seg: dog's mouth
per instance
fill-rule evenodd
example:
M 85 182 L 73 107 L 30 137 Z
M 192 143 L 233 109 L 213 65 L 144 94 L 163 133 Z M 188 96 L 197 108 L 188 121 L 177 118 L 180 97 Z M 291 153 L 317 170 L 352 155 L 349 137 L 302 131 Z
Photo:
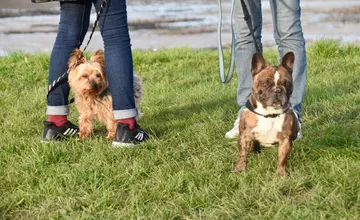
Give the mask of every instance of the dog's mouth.
M 287 107 L 288 103 L 288 99 L 285 94 L 281 95 L 279 95 L 273 94 L 275 95 L 270 95 L 266 97 L 263 97 L 262 100 L 259 101 L 264 104 L 262 105 L 264 106 L 277 108 L 275 109 L 281 109 Z
M 93 84 L 87 83 L 86 86 L 83 87 L 81 93 L 84 95 L 89 96 L 93 96 L 99 93 L 101 89 L 100 90 L 101 86 L 97 84 Z
M 276 108 L 280 108 L 278 109 L 282 108 L 282 104 L 280 103 L 275 103 L 269 106 L 271 106 Z
M 287 105 L 288 101 L 288 96 L 287 98 L 286 92 L 276 92 L 268 91 L 266 92 L 259 92 L 257 95 L 259 101 L 265 106 L 279 107 L 280 108 Z
M 276 107 L 280 107 L 284 104 L 282 103 L 285 102 L 285 100 L 283 100 L 277 97 L 277 98 L 274 99 L 272 103 L 272 106 Z
M 95 81 L 89 81 L 87 82 L 86 83 L 86 87 L 85 85 L 84 90 L 88 91 L 89 92 L 95 92 L 95 93 L 100 91 L 101 89 L 102 91 L 103 86 L 102 84 Z
M 276 97 L 278 98 L 270 99 L 267 103 L 268 106 L 276 107 L 280 108 L 285 106 L 288 102 L 289 101 L 285 98 L 280 98 Z
M 85 88 L 84 87 L 84 91 L 91 92 L 96 92 L 98 90 L 96 85 L 96 87 L 94 87 L 90 85 L 88 86 Z

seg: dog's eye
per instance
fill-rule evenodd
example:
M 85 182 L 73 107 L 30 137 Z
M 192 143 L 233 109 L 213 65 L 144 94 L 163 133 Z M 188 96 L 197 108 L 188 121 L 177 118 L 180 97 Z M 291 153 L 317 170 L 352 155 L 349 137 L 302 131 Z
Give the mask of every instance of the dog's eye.
M 88 77 L 88 75 L 83 75 L 82 78 L 87 79 Z
M 96 74 L 96 77 L 99 78 L 101 77 L 101 74 L 97 73 L 99 74 Z

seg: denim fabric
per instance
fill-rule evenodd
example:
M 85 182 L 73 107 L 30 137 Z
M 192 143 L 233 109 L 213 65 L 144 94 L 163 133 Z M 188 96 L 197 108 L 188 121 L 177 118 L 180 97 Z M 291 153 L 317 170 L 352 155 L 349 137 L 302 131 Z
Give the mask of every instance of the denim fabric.
M 293 75 L 294 90 L 290 100 L 292 106 L 297 112 L 301 112 L 301 103 L 303 100 L 306 82 L 306 54 L 305 41 L 303 35 L 300 18 L 301 15 L 300 0 L 269 0 L 271 6 L 272 16 L 274 27 L 274 36 L 279 54 L 279 62 L 284 54 L 290 51 L 294 52 L 295 56 Z M 234 11 L 235 14 L 234 18 L 235 46 L 235 58 L 236 68 L 238 75 L 237 102 L 239 106 L 244 106 L 246 102 L 250 97 L 252 84 L 252 77 L 250 72 L 251 66 L 252 55 L 256 52 L 253 38 L 245 21 L 240 1 L 236 1 Z M 261 37 L 262 25 L 262 19 L 261 0 L 244 0 L 251 16 L 256 40 L 262 51 Z M 239 114 L 242 112 L 240 108 Z
M 133 117 L 137 115 L 134 98 L 133 79 L 133 64 L 130 40 L 128 28 L 126 5 L 126 0 L 108 0 L 104 10 L 100 17 L 99 24 L 100 31 L 104 42 L 104 49 L 106 73 L 109 81 L 109 89 L 113 99 L 113 106 L 115 119 L 119 119 Z M 57 37 L 50 57 L 49 80 L 49 84 L 51 83 L 61 75 L 67 71 L 67 63 L 72 50 L 80 47 L 88 30 L 92 4 L 94 4 L 96 11 L 100 10 L 101 0 L 82 0 L 75 2 L 64 2 L 60 3 L 61 12 L 60 15 L 60 20 Z M 68 107 L 69 85 L 65 83 L 55 88 L 49 95 L 48 102 L 47 114 L 68 115 Z

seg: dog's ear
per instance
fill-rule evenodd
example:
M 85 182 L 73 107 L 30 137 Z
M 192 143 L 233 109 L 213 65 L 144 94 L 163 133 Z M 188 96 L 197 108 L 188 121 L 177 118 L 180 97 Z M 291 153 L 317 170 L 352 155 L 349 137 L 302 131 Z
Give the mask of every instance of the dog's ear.
M 86 60 L 85 56 L 84 56 L 82 51 L 79 49 L 74 49 L 71 55 L 70 56 L 68 63 L 68 67 L 71 68 L 73 68 L 81 64 L 86 62 Z
M 104 56 L 104 54 L 102 50 L 97 50 L 91 58 L 90 57 L 91 62 L 96 62 L 100 64 L 103 69 L 105 69 Z
M 286 69 L 287 69 L 289 73 L 292 73 L 293 69 L 294 59 L 295 61 L 295 56 L 293 52 L 289 52 L 287 53 L 283 56 L 283 57 L 281 61 L 281 66 L 282 66 Z
M 265 61 L 263 57 L 260 53 L 255 53 L 252 58 L 252 62 L 251 71 L 253 77 L 258 73 L 264 68 L 265 68 Z

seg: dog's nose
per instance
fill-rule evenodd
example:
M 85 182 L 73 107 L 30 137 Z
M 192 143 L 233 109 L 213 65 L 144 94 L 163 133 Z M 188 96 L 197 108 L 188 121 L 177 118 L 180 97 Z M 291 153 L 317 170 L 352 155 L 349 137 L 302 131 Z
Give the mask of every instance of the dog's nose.
M 276 87 L 275 89 L 275 93 L 276 95 L 280 95 L 282 91 L 281 87 Z
M 95 89 L 96 87 L 97 89 L 97 84 L 95 82 L 91 82 L 90 86 L 91 84 L 91 88 Z

